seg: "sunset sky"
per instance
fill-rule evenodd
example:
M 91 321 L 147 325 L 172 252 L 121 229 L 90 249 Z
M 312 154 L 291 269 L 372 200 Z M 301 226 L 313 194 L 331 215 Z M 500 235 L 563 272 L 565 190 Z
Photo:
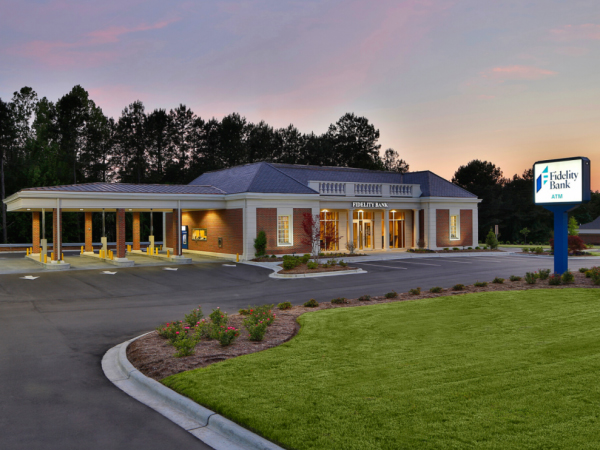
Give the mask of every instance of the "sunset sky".
M 457 168 L 475 158 L 495 162 L 507 176 L 524 172 L 535 160 L 584 155 L 592 160 L 592 189 L 600 189 L 600 101 L 600 2 L 596 0 L 399 1 L 279 0 L 232 1 L 50 0 L 0 0 L 0 97 L 8 101 L 14 91 L 26 85 L 54 101 L 80 83 L 107 115 L 117 118 L 124 106 L 138 99 L 143 101 L 147 109 L 172 108 L 183 102 L 204 119 L 238 112 L 254 123 L 263 120 L 278 128 L 293 123 L 303 132 L 321 133 L 347 111 L 365 116 L 380 130 L 382 150 L 392 146 L 410 164 L 411 170 L 431 170 L 449 179 Z

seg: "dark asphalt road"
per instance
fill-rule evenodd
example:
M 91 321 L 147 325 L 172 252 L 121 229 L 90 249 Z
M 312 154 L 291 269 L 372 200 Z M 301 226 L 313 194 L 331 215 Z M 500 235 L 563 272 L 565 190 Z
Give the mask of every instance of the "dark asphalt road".
M 269 270 L 250 266 L 225 267 L 217 263 L 182 266 L 176 271 L 165 271 L 163 267 L 117 269 L 117 275 L 103 275 L 100 270 L 39 273 L 40 278 L 33 281 L 22 280 L 19 275 L 0 275 L 0 449 L 91 449 L 130 449 L 207 448 L 186 432 L 114 387 L 104 376 L 100 364 L 102 356 L 112 346 L 152 329 L 160 322 L 178 318 L 200 303 L 206 314 L 218 306 L 232 313 L 247 305 L 289 301 L 298 304 L 312 298 L 322 301 L 341 296 L 354 297 L 364 294 L 379 295 L 394 289 L 400 292 L 419 286 L 425 289 L 435 285 L 447 287 L 457 283 L 469 284 L 477 280 L 491 280 L 496 276 L 523 275 L 525 271 L 552 267 L 552 259 L 504 257 L 438 258 L 368 262 L 359 264 L 368 274 L 293 280 L 276 280 L 268 278 Z M 600 263 L 588 260 L 569 263 L 573 269 Z

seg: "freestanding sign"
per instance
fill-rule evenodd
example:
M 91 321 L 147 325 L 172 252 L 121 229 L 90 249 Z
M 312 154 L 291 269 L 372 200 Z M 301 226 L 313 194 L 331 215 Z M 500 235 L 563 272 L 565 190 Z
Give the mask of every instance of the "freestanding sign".
M 568 212 L 584 202 L 589 201 L 591 197 L 590 184 L 590 162 L 588 158 L 582 157 L 570 158 L 535 162 L 533 167 L 534 181 L 534 202 L 546 208 L 554 213 L 554 272 L 560 274 L 568 270 Z

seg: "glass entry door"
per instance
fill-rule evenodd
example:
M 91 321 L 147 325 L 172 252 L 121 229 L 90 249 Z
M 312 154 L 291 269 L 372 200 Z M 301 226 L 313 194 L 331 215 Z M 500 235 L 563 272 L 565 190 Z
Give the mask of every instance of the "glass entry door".
M 357 250 L 373 249 L 373 221 L 372 212 L 367 212 L 361 210 L 353 212 L 353 235 L 354 245 Z

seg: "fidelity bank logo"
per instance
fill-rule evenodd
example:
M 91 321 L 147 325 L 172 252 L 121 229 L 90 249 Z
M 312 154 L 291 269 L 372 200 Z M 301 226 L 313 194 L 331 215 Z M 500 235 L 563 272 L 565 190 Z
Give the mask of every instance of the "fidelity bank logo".
M 578 173 L 571 170 L 549 172 L 548 165 L 539 176 L 536 181 L 536 193 L 540 191 L 547 183 L 550 190 L 565 189 L 571 189 L 571 183 L 576 181 L 578 177 Z M 563 194 L 555 194 L 558 195 L 560 199 Z
M 548 181 L 549 177 L 548 170 L 548 166 L 545 167 L 547 168 L 545 168 L 537 179 L 537 188 L 536 192 L 540 191 L 543 185 L 545 185 Z

